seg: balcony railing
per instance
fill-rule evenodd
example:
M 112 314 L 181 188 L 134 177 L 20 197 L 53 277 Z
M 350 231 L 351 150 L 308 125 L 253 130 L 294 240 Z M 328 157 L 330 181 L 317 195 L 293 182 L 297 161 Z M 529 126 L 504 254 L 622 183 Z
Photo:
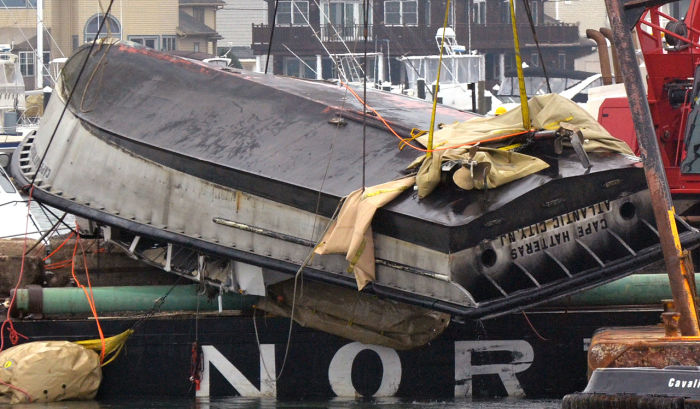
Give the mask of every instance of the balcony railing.
M 473 49 L 499 48 L 513 48 L 512 26 L 509 24 L 472 24 L 470 31 L 466 24 L 458 24 L 455 28 L 459 44 L 468 45 L 470 42 Z M 579 42 L 578 24 L 555 24 L 539 25 L 535 26 L 538 39 L 541 44 L 573 44 Z M 518 24 L 517 27 L 521 46 L 535 43 L 529 24 Z M 468 36 L 471 31 L 471 43 Z
M 322 41 L 327 42 L 331 42 L 343 40 L 352 42 L 360 40 L 364 40 L 364 25 L 359 24 L 351 25 L 332 25 L 322 24 L 320 28 Z M 368 24 L 368 38 L 373 39 L 373 26 Z
M 368 37 L 372 40 L 391 40 L 391 48 L 401 54 L 430 54 L 438 52 L 435 37 L 438 26 L 395 26 L 375 25 L 369 27 Z M 513 48 L 512 29 L 509 24 L 472 24 L 470 29 L 465 23 L 455 25 L 458 44 L 471 45 L 471 49 Z M 316 53 L 323 52 L 312 28 L 308 26 L 277 25 L 275 29 L 275 38 L 283 40 L 273 42 L 274 49 L 279 50 L 282 42 L 297 53 L 310 52 Z M 335 30 L 327 25 L 322 25 L 315 30 L 331 53 L 346 52 L 341 43 L 341 39 L 346 42 L 358 42 L 364 40 L 364 25 L 335 25 Z M 557 24 L 553 25 L 536 25 L 537 36 L 541 44 L 573 44 L 579 42 L 578 26 L 573 24 Z M 253 24 L 253 48 L 262 48 L 268 44 L 270 36 L 270 26 L 262 24 L 258 25 Z M 518 24 L 521 45 L 535 44 L 530 27 L 526 24 Z M 471 32 L 471 42 L 468 36 Z

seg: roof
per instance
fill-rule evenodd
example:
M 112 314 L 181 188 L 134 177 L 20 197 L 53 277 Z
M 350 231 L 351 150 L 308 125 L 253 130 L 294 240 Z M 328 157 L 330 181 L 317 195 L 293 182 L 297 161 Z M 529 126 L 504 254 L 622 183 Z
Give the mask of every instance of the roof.
M 224 6 L 225 2 L 222 0 L 179 0 L 180 7 L 181 6 Z
M 547 68 L 547 74 L 549 77 L 556 78 L 584 79 L 596 74 L 596 72 L 590 72 L 574 70 L 565 70 L 553 68 Z M 545 76 L 542 67 L 528 67 L 523 69 L 523 73 L 525 77 Z M 507 77 L 517 77 L 517 71 L 514 69 L 510 70 L 506 70 L 504 74 Z
M 20 27 L 14 26 L 12 27 L 0 27 L 0 43 L 13 44 L 13 50 L 18 51 L 33 51 L 36 47 L 36 27 Z M 46 31 L 44 33 L 44 47 L 47 52 L 51 47 L 50 37 Z
M 167 52 L 168 54 L 195 60 L 204 60 L 204 59 L 216 57 L 215 55 L 203 52 L 199 52 L 182 50 L 175 50 Z
M 178 31 L 183 34 L 190 35 L 204 35 L 212 37 L 218 39 L 222 38 L 215 30 L 205 24 L 201 22 L 196 21 L 193 16 L 181 10 L 180 9 L 179 16 L 179 22 Z

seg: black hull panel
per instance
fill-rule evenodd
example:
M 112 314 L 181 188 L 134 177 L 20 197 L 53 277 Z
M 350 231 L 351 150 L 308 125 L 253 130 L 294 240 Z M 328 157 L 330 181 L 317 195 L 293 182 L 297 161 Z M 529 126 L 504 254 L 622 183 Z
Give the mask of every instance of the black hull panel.
M 274 397 L 282 399 L 317 398 L 326 399 L 356 392 L 365 396 L 381 395 L 417 399 L 447 399 L 466 396 L 485 398 L 504 396 L 535 398 L 559 398 L 568 393 L 582 390 L 586 385 L 586 348 L 593 331 L 602 326 L 633 325 L 650 325 L 659 322 L 659 310 L 629 310 L 625 311 L 574 312 L 513 314 L 490 320 L 454 323 L 437 339 L 424 347 L 409 351 L 395 351 L 387 348 L 364 346 L 327 334 L 294 326 L 289 355 L 283 376 L 276 382 Z M 128 342 L 127 347 L 115 362 L 104 368 L 104 379 L 97 398 L 106 399 L 133 396 L 196 396 L 190 378 L 191 343 L 198 337 L 201 346 L 214 348 L 225 358 L 210 365 L 209 396 L 241 395 L 220 372 L 228 360 L 259 392 L 261 375 L 260 354 L 256 340 L 252 317 L 236 316 L 208 317 L 201 316 L 198 325 L 193 318 L 154 318 L 144 322 Z M 49 339 L 84 339 L 97 337 L 93 320 L 60 321 L 17 321 L 14 326 L 32 340 Z M 280 370 L 287 341 L 288 320 L 257 317 L 261 345 L 274 349 L 274 362 L 267 360 L 268 371 Z M 135 321 L 130 319 L 101 320 L 106 334 L 112 335 L 131 327 Z M 352 384 L 338 380 L 348 373 Z M 387 384 L 398 380 L 398 384 L 391 386 L 382 385 L 382 379 Z

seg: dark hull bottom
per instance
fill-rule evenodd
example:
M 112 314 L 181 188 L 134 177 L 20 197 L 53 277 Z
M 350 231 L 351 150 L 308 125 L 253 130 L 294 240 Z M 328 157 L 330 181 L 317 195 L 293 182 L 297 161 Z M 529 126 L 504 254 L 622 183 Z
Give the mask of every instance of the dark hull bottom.
M 204 371 L 198 396 L 225 396 L 229 395 L 268 396 L 289 399 L 343 396 L 391 396 L 426 399 L 448 399 L 457 396 L 487 397 L 506 396 L 536 398 L 560 398 L 566 394 L 583 390 L 586 385 L 586 349 L 593 331 L 601 326 L 646 325 L 658 323 L 660 311 L 618 310 L 614 311 L 540 313 L 523 314 L 513 314 L 490 320 L 451 324 L 447 331 L 429 345 L 415 350 L 403 351 L 364 345 L 298 326 L 293 329 L 288 359 L 281 378 L 275 382 L 273 372 L 279 373 L 284 359 L 289 320 L 278 318 L 257 318 L 261 347 L 257 345 L 252 316 L 200 316 L 198 323 L 191 317 L 151 318 L 140 325 L 117 360 L 104 368 L 104 379 L 97 398 L 106 399 L 129 396 L 195 396 L 195 389 L 190 381 L 192 344 L 197 338 L 204 351 Z M 73 340 L 95 338 L 97 334 L 93 320 L 17 321 L 14 327 L 32 340 L 51 339 Z M 107 335 L 112 335 L 131 327 L 135 321 L 131 319 L 102 319 L 102 327 Z

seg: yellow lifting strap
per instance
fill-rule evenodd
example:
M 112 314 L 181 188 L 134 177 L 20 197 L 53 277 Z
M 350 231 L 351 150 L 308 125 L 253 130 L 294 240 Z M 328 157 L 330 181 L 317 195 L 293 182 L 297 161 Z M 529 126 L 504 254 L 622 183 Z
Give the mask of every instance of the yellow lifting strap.
M 399 144 L 399 150 L 403 150 L 403 148 L 409 144 L 409 143 L 417 138 L 422 136 L 429 132 L 420 129 L 418 128 L 412 128 L 411 132 L 410 133 L 411 137 L 407 139 L 403 139 Z
M 128 338 L 133 334 L 134 330 L 133 329 L 129 329 L 119 334 L 105 339 L 105 352 L 104 356 L 110 356 L 110 358 L 101 365 L 103 367 L 112 362 L 119 354 L 123 348 Z M 88 340 L 76 341 L 74 343 L 78 344 L 88 349 L 94 350 L 98 352 L 102 350 L 102 342 L 100 338 Z
M 531 126 L 527 96 L 522 65 L 522 60 L 519 45 L 519 39 L 517 29 L 515 11 L 514 0 L 509 0 L 511 17 L 511 21 L 513 33 L 515 54 L 516 66 L 518 75 L 522 118 L 524 129 L 529 130 Z
M 433 93 L 433 101 L 430 125 L 428 136 L 427 150 L 426 155 L 427 158 L 431 157 L 433 148 L 433 138 L 434 130 L 437 99 L 439 91 L 439 87 L 443 53 L 445 41 L 445 34 L 449 17 L 450 5 L 450 0 L 447 0 L 446 8 L 443 27 L 442 36 L 440 47 L 439 61 L 435 89 Z

